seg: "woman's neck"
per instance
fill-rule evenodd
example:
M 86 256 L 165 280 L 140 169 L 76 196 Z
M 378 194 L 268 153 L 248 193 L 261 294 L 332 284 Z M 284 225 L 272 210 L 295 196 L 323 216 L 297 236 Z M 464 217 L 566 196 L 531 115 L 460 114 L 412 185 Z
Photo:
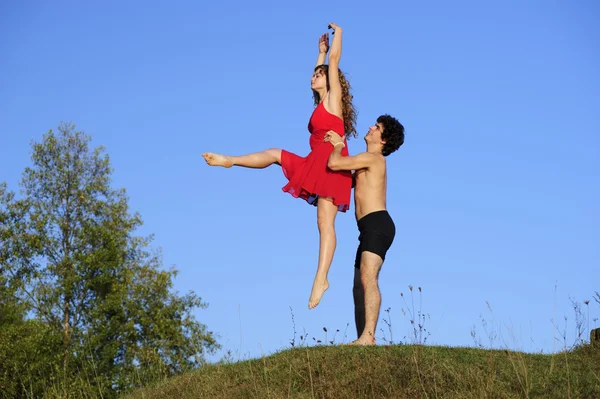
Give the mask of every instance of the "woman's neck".
M 328 92 L 326 89 L 321 90 L 323 91 L 317 91 L 319 95 L 320 102 L 322 102 L 324 101 L 326 96 L 327 96 Z

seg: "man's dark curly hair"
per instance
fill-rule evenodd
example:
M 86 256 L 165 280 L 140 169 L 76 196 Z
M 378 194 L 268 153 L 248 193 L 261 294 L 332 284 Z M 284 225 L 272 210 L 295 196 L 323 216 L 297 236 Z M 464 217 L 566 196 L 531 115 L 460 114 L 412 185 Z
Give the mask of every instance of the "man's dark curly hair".
M 383 124 L 383 131 L 381 134 L 381 138 L 385 143 L 382 150 L 382 155 L 387 156 L 396 151 L 404 142 L 404 127 L 397 119 L 389 115 L 385 114 L 378 117 L 377 122 Z

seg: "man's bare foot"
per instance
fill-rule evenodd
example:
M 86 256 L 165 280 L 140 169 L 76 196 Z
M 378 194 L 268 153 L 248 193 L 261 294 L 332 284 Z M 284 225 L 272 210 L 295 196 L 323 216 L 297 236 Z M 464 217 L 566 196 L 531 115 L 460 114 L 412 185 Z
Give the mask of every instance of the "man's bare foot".
M 329 284 L 327 280 L 323 282 L 319 282 L 315 281 L 312 288 L 311 295 L 309 301 L 309 309 L 315 308 L 319 303 L 324 292 L 329 288 Z
M 372 337 L 365 337 L 361 336 L 360 338 L 348 344 L 348 345 L 357 346 L 370 346 L 375 345 L 375 339 Z
M 223 155 L 211 153 L 203 153 L 202 155 L 204 158 L 207 164 L 211 166 L 221 166 L 227 168 L 228 168 L 232 167 L 234 163 L 233 162 L 230 157 Z

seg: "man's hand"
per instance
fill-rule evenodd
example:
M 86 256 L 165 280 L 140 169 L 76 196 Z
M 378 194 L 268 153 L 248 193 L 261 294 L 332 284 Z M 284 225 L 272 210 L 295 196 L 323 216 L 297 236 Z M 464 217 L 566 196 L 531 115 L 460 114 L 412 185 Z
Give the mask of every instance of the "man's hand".
M 329 49 L 329 33 L 324 33 L 319 39 L 319 52 L 322 53 L 327 53 Z
M 338 134 L 334 131 L 331 130 L 326 133 L 324 138 L 324 142 L 329 142 L 335 147 L 341 144 L 342 148 L 343 147 L 345 146 L 343 138 Z

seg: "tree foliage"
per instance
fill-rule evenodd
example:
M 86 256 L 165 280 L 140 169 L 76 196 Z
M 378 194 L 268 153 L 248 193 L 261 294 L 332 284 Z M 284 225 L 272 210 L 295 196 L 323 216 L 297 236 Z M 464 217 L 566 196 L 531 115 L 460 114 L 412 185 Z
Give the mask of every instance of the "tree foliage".
M 60 124 L 56 133 L 50 130 L 40 143 L 32 143 L 32 165 L 23 171 L 20 197 L 9 191 L 4 183 L 0 187 L 0 388 L 10 389 L 20 396 L 24 392 L 33 396 L 47 391 L 81 393 L 85 389 L 105 397 L 171 375 L 195 368 L 203 364 L 205 355 L 218 347 L 213 334 L 192 316 L 193 309 L 207 307 L 195 293 L 180 295 L 172 287 L 177 271 L 163 269 L 161 254 L 150 247 L 151 237 L 135 236 L 142 223 L 140 215 L 130 211 L 125 190 L 111 188 L 111 168 L 108 156 L 102 147 L 90 149 L 91 138 L 71 124 Z

